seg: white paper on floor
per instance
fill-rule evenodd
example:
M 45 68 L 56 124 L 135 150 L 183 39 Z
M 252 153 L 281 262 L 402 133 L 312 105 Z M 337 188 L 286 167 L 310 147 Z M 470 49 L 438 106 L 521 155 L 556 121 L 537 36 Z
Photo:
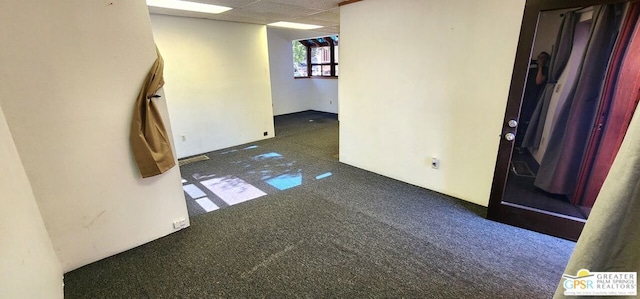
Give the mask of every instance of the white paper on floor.
M 199 182 L 228 204 L 233 205 L 260 197 L 266 195 L 266 193 L 239 178 L 231 176 L 220 178 L 216 178 Z
M 207 197 L 203 197 L 196 200 L 195 200 L 206 212 L 210 212 L 219 209 L 219 207 L 208 198 Z
M 183 190 L 193 199 L 195 199 L 206 196 L 206 195 L 203 191 L 193 184 L 188 184 L 190 185 L 185 185 L 183 186 Z

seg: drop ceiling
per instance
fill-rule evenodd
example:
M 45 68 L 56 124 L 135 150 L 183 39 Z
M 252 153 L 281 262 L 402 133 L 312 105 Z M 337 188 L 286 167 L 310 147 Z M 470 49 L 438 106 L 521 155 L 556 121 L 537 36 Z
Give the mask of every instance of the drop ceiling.
M 209 14 L 168 9 L 153 7 L 149 7 L 150 13 L 168 15 L 199 18 L 256 24 L 267 24 L 279 21 L 283 21 L 318 25 L 325 26 L 314 31 L 333 33 L 339 33 L 339 9 L 338 4 L 345 0 L 190 0 L 188 1 L 232 7 L 233 9 L 220 14 Z

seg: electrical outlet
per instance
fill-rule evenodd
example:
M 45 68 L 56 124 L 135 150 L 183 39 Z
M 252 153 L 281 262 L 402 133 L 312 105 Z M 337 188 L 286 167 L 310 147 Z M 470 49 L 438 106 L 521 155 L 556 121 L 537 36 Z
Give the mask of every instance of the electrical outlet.
M 440 160 L 438 158 L 434 157 L 432 157 L 431 164 L 431 168 L 434 169 L 438 169 L 440 165 Z
M 186 141 L 186 135 L 182 134 L 184 135 L 180 135 L 181 137 L 181 141 L 184 141 L 182 142 Z
M 268 132 L 266 130 L 264 133 L 263 131 L 263 136 L 268 136 Z
M 187 220 L 183 218 L 178 220 L 177 220 L 173 222 L 173 228 L 176 229 L 180 229 L 185 227 L 187 223 L 186 221 Z

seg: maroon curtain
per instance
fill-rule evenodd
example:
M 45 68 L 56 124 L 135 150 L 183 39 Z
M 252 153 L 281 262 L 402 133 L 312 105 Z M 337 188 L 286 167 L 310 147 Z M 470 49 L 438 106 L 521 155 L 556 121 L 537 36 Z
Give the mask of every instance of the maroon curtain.
M 637 105 L 640 95 L 639 89 L 640 85 L 640 24 L 638 20 L 640 13 L 640 2 L 633 2 L 630 6 L 615 47 L 610 67 L 606 77 L 602 103 L 597 124 L 592 133 L 592 141 L 587 151 L 585 166 L 581 171 L 578 192 L 574 198 L 573 203 L 588 207 L 592 207 L 620 147 Z

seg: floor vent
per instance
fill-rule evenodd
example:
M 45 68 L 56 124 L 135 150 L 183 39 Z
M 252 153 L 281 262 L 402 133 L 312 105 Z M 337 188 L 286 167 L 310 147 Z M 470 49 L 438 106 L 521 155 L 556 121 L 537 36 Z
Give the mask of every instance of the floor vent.
M 188 164 L 200 161 L 204 161 L 209 160 L 209 157 L 205 155 L 199 155 L 197 156 L 196 156 L 179 160 L 179 166 L 183 166 Z

